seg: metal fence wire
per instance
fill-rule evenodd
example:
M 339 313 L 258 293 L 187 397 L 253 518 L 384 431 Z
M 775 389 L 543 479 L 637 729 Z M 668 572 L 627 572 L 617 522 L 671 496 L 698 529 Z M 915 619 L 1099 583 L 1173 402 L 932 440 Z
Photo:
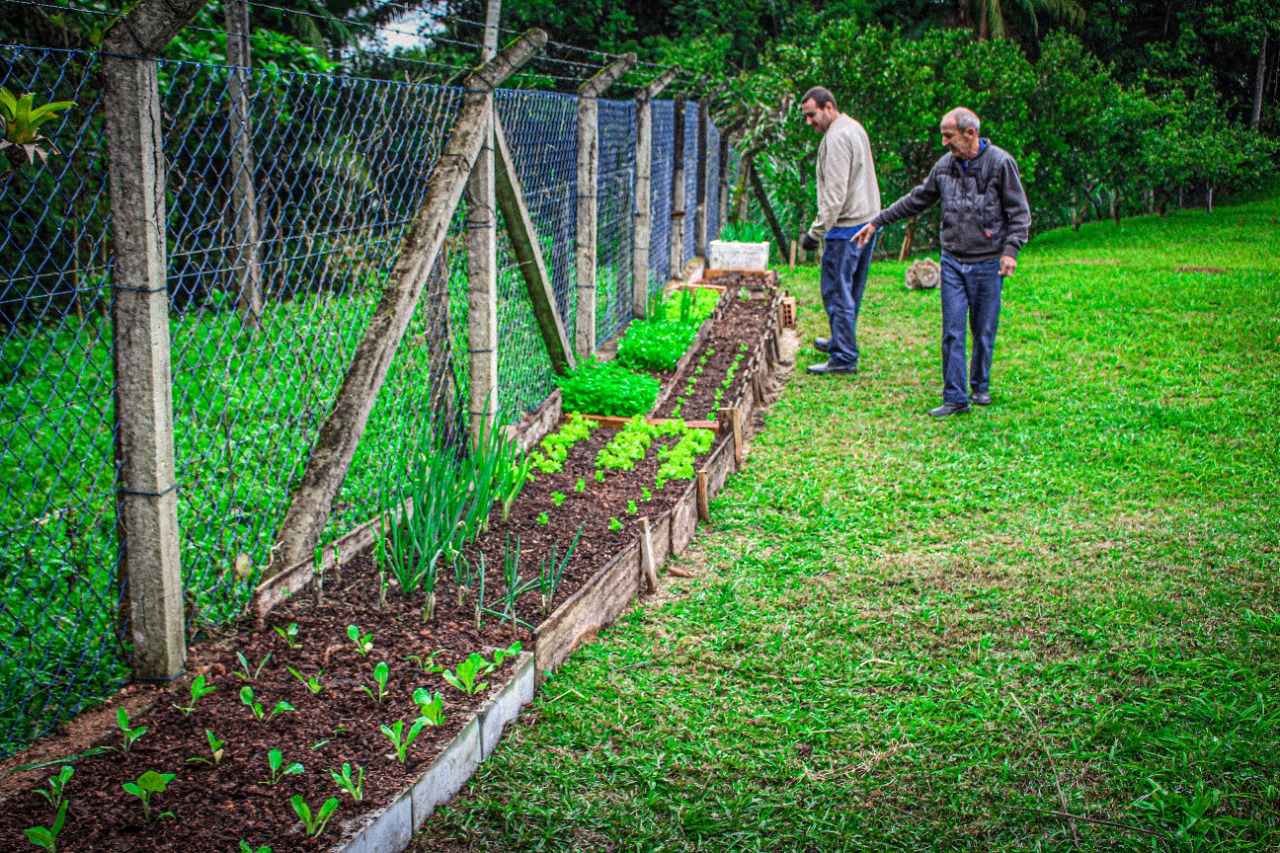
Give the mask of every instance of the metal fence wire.
M 707 252 L 710 252 L 710 242 L 719 238 L 720 213 L 719 209 L 720 163 L 720 133 L 713 123 L 708 120 L 706 147 L 707 154 L 706 189 Z
M 460 88 L 162 60 L 159 67 L 165 161 L 173 412 L 181 560 L 190 633 L 237 618 L 249 600 L 305 464 L 380 295 L 462 102 Z M 96 54 L 0 45 L 0 83 L 44 101 L 74 100 L 77 106 L 43 129 L 57 147 L 46 165 L 17 169 L 0 180 L 0 377 L 0 632 L 9 639 L 0 664 L 0 759 L 128 681 L 127 599 L 118 572 L 110 218 L 101 87 Z M 405 435 L 449 443 L 465 440 L 468 394 L 466 212 L 460 207 L 381 393 L 325 534 L 333 538 L 377 513 L 378 493 Z M 577 98 L 554 93 L 502 90 L 494 98 L 567 330 L 575 329 Z M 597 340 L 611 338 L 630 319 L 635 175 L 635 103 L 600 99 Z M 499 221 L 499 407 L 509 420 L 536 406 L 554 387 L 551 365 L 506 233 Z M 674 114 L 671 102 L 655 102 L 652 287 L 668 279 Z M 260 312 L 237 305 L 248 284 L 260 294 Z

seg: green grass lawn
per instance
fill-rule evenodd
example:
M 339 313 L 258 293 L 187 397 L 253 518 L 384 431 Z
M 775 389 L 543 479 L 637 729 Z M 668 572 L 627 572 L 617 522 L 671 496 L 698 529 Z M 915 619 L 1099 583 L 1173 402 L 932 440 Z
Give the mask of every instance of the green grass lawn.
M 938 422 L 924 414 L 941 399 L 939 294 L 904 290 L 901 264 L 876 264 L 861 318 L 862 371 L 857 377 L 794 377 L 740 472 L 711 507 L 714 521 L 685 558 L 699 579 L 670 583 L 665 597 L 630 612 L 558 672 L 466 792 L 429 823 L 418 850 L 1000 850 L 1280 850 L 1280 382 L 1280 198 L 1270 197 L 1239 206 L 1045 234 L 1030 244 L 1007 288 L 993 377 L 994 406 Z M 784 279 L 799 299 L 803 340 L 826 331 L 813 268 Z M 1176 272 L 1177 265 L 1222 268 L 1222 273 Z M 798 368 L 820 358 L 802 348 Z

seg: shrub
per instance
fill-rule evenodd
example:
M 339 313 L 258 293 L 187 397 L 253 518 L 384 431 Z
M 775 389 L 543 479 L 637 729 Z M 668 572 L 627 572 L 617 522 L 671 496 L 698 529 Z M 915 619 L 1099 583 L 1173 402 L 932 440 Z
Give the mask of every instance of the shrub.
M 660 389 L 659 381 L 651 377 L 633 372 L 617 362 L 599 362 L 593 358 L 586 361 L 569 374 L 556 380 L 563 396 L 563 406 L 566 411 L 625 417 L 646 413 L 654 404 Z

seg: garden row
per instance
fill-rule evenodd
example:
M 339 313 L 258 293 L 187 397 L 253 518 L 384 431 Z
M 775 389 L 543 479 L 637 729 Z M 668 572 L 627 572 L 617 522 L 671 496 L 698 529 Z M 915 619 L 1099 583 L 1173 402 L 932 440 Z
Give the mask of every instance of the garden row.
M 771 274 L 734 275 L 719 288 L 690 289 L 653 308 L 654 321 L 634 321 L 613 362 L 587 363 L 512 431 L 491 430 L 492 439 L 470 452 L 438 445 L 429 435 L 406 437 L 399 480 L 378 497 L 385 510 L 378 517 L 258 590 L 259 628 L 192 649 L 189 680 L 150 691 L 148 707 L 131 715 L 117 703 L 112 732 L 76 747 L 77 757 L 35 771 L 6 780 L 0 846 L 17 849 L 24 839 L 50 850 L 400 850 L 433 809 L 455 793 L 496 744 L 504 726 L 533 695 L 535 675 L 556 668 L 580 641 L 614 619 L 643 588 L 656 586 L 656 569 L 688 546 L 712 496 L 741 461 L 754 410 L 778 361 L 779 295 Z M 625 419 L 607 399 L 628 401 L 627 388 L 642 390 L 645 408 Z M 583 388 L 600 396 L 601 414 L 580 415 Z

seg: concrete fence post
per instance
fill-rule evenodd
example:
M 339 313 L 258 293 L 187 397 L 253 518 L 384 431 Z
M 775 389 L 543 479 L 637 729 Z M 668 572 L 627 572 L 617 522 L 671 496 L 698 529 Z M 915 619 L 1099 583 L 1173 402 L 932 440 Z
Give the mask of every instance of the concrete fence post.
M 672 215 L 670 245 L 670 274 L 672 279 L 683 278 L 685 220 L 686 216 L 685 205 L 686 198 L 684 182 L 686 121 L 685 116 L 685 100 L 677 98 L 674 102 L 673 129 L 672 195 L 671 207 Z
M 649 272 L 652 226 L 652 101 L 678 75 L 678 69 L 670 69 L 636 95 L 636 205 L 633 265 L 632 315 L 637 318 L 643 318 L 647 315 L 649 295 Z
M 260 232 L 258 220 L 255 181 L 255 160 L 252 148 L 252 124 L 249 97 L 249 69 L 252 63 L 249 35 L 249 8 L 245 0 L 228 0 L 225 9 L 227 36 L 227 61 L 229 66 L 228 97 L 229 107 L 231 204 L 229 213 L 232 234 L 231 265 L 237 299 L 237 310 L 246 326 L 257 327 L 263 310 L 262 281 L 260 258 Z
M 108 148 L 112 233 L 114 245 L 112 321 L 117 468 L 119 472 L 117 501 L 121 581 L 128 588 L 134 676 L 140 679 L 169 679 L 182 673 L 186 659 L 174 452 L 166 244 L 165 169 L 162 153 L 160 102 L 156 61 L 130 58 L 103 51 L 105 125 Z
M 497 364 L 497 227 L 494 148 L 494 94 L 490 91 L 483 95 L 486 114 L 481 132 L 484 140 L 467 184 L 468 320 L 470 411 L 470 434 L 473 444 L 481 442 L 486 426 L 494 425 L 499 407 L 499 394 Z M 486 64 L 496 56 L 501 0 L 488 0 L 481 60 Z

